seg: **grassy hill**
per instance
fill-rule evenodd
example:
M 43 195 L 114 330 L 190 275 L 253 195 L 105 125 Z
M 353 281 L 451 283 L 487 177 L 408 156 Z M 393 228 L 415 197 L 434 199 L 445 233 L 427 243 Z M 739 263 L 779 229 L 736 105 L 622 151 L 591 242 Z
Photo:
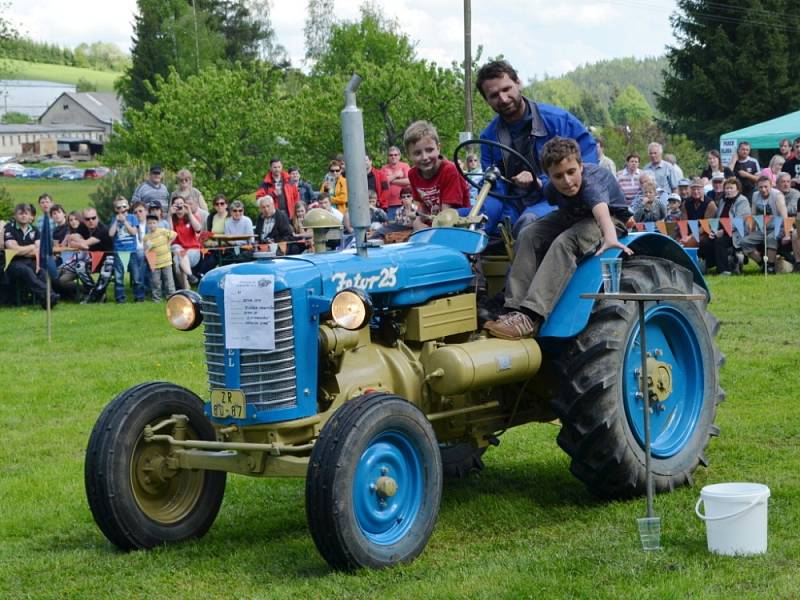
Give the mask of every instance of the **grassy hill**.
M 8 60 L 11 66 L 9 73 L 3 74 L 2 78 L 16 80 L 41 80 L 72 84 L 76 84 L 81 79 L 94 83 L 100 92 L 112 92 L 114 81 L 122 75 L 118 72 L 102 71 L 61 65 L 38 63 L 15 60 Z
M 553 89 L 568 90 L 586 91 L 597 98 L 601 104 L 608 106 L 615 95 L 630 85 L 636 87 L 655 110 L 655 94 L 660 92 L 663 82 L 662 71 L 668 66 L 664 56 L 655 58 L 636 59 L 631 57 L 619 58 L 583 65 L 570 72 L 555 78 L 550 77 L 529 82 L 526 88 L 535 99 L 540 91 L 546 94 L 549 89 L 551 94 Z

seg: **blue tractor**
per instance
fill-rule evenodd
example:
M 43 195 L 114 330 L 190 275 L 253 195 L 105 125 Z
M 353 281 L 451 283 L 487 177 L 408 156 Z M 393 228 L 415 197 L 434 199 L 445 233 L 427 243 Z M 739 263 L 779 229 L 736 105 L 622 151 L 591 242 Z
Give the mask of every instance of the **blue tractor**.
M 148 548 L 201 536 L 210 528 L 221 505 L 228 472 L 257 477 L 305 476 L 306 514 L 311 535 L 322 556 L 334 569 L 382 568 L 412 560 L 424 549 L 436 523 L 444 478 L 462 476 L 483 466 L 481 456 L 508 428 L 532 422 L 561 421 L 558 443 L 571 458 L 571 471 L 593 493 L 604 498 L 626 498 L 646 493 L 643 412 L 637 370 L 642 363 L 636 307 L 617 300 L 590 300 L 580 296 L 602 288 L 598 257 L 583 260 L 537 339 L 504 340 L 487 337 L 477 324 L 476 271 L 482 270 L 491 290 L 501 288 L 508 258 L 483 256 L 488 238 L 474 226 L 478 213 L 450 219 L 465 227 L 436 227 L 416 232 L 408 242 L 370 248 L 364 237 L 368 224 L 365 181 L 348 181 L 357 247 L 349 251 L 282 257 L 267 256 L 214 270 L 202 280 L 197 293 L 183 291 L 168 300 L 168 319 L 180 331 L 204 325 L 208 391 L 204 400 L 186 388 L 164 382 L 148 382 L 123 391 L 103 410 L 90 437 L 85 462 L 86 493 L 93 516 L 107 538 L 122 550 Z M 641 233 L 624 240 L 636 253 L 622 262 L 621 290 L 651 293 L 703 293 L 704 302 L 652 302 L 646 305 L 652 468 L 656 491 L 665 492 L 690 482 L 712 436 L 717 404 L 724 400 L 717 375 L 723 359 L 714 342 L 718 322 L 707 311 L 708 292 L 702 276 L 682 248 L 665 235 Z M 346 93 L 343 127 L 346 159 L 356 165 L 365 155 L 353 80 Z M 481 188 L 484 199 L 494 177 L 490 169 Z

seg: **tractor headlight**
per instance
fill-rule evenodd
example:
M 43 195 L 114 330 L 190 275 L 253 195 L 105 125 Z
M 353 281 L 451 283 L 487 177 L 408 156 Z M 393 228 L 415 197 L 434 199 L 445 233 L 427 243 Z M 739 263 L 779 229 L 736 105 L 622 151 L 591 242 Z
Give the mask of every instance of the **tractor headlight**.
M 332 318 L 337 325 L 348 330 L 356 330 L 361 328 L 368 324 L 372 316 L 373 311 L 371 302 L 367 294 L 362 290 L 355 288 L 349 288 L 338 293 L 332 300 L 331 309 Z
M 185 331 L 189 331 L 194 329 L 202 323 L 203 317 L 201 309 L 201 297 L 195 292 L 188 290 L 182 290 L 171 296 L 167 302 L 166 310 L 168 320 L 172 326 L 179 330 Z

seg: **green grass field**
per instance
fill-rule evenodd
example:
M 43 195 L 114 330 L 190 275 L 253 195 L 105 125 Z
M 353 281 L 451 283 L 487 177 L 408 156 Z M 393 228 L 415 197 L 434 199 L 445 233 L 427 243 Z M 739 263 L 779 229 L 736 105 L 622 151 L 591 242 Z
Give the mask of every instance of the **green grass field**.
M 0 177 L 0 185 L 5 186 L 13 198 L 14 203 L 23 202 L 31 202 L 35 204 L 42 193 L 49 193 L 56 203 L 62 204 L 67 212 L 85 208 L 91 204 L 90 194 L 97 190 L 98 184 L 97 180 L 64 181 L 56 179 L 23 179 Z
M 555 443 L 557 426 L 536 423 L 509 431 L 485 456 L 487 469 L 478 476 L 446 485 L 439 519 L 427 549 L 414 563 L 390 570 L 347 575 L 331 572 L 317 552 L 306 527 L 303 480 L 259 480 L 230 475 L 224 503 L 214 526 L 202 540 L 146 552 L 120 553 L 105 539 L 92 520 L 83 489 L 83 460 L 87 440 L 99 411 L 119 391 L 147 380 L 169 380 L 203 394 L 206 387 L 201 330 L 181 334 L 168 328 L 161 307 L 154 305 L 58 305 L 53 314 L 53 343 L 47 344 L 44 312 L 34 307 L 0 309 L 4 393 L 0 408 L 0 424 L 4 438 L 0 451 L 0 595 L 5 598 L 436 598 L 795 598 L 800 587 L 800 477 L 800 427 L 795 413 L 800 352 L 794 315 L 800 276 L 763 277 L 752 272 L 743 277 L 711 278 L 712 309 L 722 322 L 718 341 L 728 360 L 720 376 L 728 397 L 717 413 L 721 434 L 709 446 L 710 467 L 697 470 L 694 486 L 656 497 L 656 513 L 662 517 L 662 552 L 645 555 L 640 549 L 635 518 L 645 515 L 645 499 L 610 503 L 598 501 L 568 472 L 568 460 Z M 757 481 L 771 487 L 769 553 L 750 558 L 720 557 L 707 553 L 704 526 L 692 513 L 701 487 L 707 483 Z
M 57 82 L 75 85 L 81 79 L 94 83 L 100 92 L 112 92 L 115 80 L 120 77 L 121 73 L 106 71 L 99 71 L 90 69 L 61 65 L 38 63 L 16 60 L 9 60 L 10 69 L 6 79 L 25 80 L 40 80 Z

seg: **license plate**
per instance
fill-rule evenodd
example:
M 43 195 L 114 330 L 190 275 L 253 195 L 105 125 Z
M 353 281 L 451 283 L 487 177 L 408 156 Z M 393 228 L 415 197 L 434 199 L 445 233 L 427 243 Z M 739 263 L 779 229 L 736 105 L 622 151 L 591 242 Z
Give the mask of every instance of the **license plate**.
M 245 394 L 240 390 L 212 389 L 210 401 L 212 412 L 212 416 L 216 418 L 224 418 L 229 417 L 242 419 L 246 417 L 246 409 Z

